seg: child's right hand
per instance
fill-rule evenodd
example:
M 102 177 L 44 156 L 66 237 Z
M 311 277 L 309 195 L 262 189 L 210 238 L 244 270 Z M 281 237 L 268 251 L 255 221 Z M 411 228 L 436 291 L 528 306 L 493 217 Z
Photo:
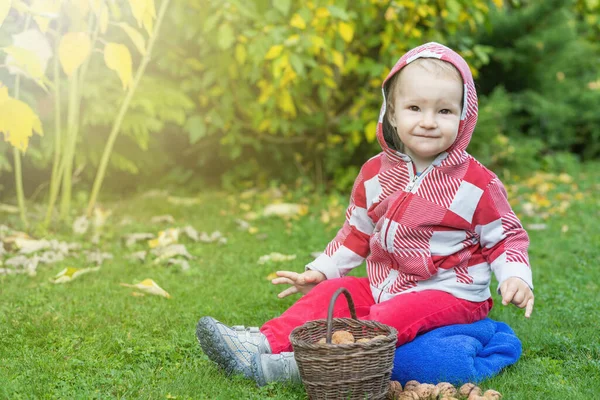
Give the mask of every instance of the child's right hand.
M 297 293 L 307 294 L 311 289 L 319 283 L 327 279 L 323 273 L 312 270 L 307 270 L 306 272 L 300 273 L 289 271 L 277 271 L 276 274 L 279 277 L 272 280 L 273 284 L 285 284 L 294 285 L 277 294 L 279 298 L 283 298 L 289 295 Z

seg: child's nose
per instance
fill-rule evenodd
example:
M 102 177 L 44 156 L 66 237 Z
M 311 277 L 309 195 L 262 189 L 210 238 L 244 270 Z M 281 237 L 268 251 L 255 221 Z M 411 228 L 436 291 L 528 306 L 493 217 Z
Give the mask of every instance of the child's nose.
M 434 114 L 429 112 L 422 112 L 422 117 L 420 122 L 420 126 L 425 129 L 433 129 L 437 128 L 437 123 Z

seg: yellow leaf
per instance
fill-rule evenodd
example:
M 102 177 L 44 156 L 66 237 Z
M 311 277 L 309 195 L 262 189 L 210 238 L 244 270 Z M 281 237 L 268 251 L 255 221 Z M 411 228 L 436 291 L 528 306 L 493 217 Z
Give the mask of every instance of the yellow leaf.
M 60 3 L 56 0 L 34 0 L 30 8 L 37 14 L 58 14 Z M 36 15 L 32 18 L 36 21 L 41 32 L 46 33 L 48 29 L 50 18 L 38 15 Z
M 493 1 L 497 8 L 502 8 L 503 6 L 503 2 L 504 4 L 503 0 L 493 0 Z
M 78 268 L 68 267 L 63 270 L 57 274 L 53 280 L 51 280 L 54 284 L 65 283 L 70 282 L 80 276 L 87 273 L 92 272 L 98 271 L 101 267 L 85 268 L 82 269 Z
M 107 43 L 104 52 L 104 59 L 107 67 L 117 72 L 118 75 L 121 80 L 124 91 L 131 85 L 132 77 L 132 61 L 130 53 L 127 47 L 121 44 L 115 43 Z
M 100 31 L 103 34 L 105 34 L 107 30 L 109 19 L 109 12 L 107 7 L 102 6 L 101 9 L 99 17 L 99 21 Z
M 339 32 L 342 39 L 348 43 L 352 41 L 354 33 L 354 31 L 353 27 L 349 24 L 345 22 L 339 22 L 338 27 Z
M 153 26 L 153 21 L 156 15 L 154 0 L 128 0 L 130 6 L 132 11 L 133 15 L 137 22 L 139 27 L 144 27 L 149 34 L 151 34 Z
M 319 7 L 315 12 L 316 17 L 319 18 L 326 18 L 331 15 L 328 9 L 324 7 Z
M 66 75 L 71 76 L 76 69 L 83 64 L 83 63 L 91 53 L 91 42 L 87 34 L 83 32 L 69 32 L 63 36 L 60 42 L 58 52 L 60 63 Z
M 267 60 L 271 60 L 276 58 L 280 56 L 282 52 L 283 48 L 283 45 L 273 45 L 268 51 L 264 58 Z
M 235 50 L 235 57 L 239 64 L 244 64 L 247 56 L 246 47 L 241 44 L 237 44 Z
M 266 278 L 266 279 L 270 281 L 278 277 L 278 276 L 275 272 L 271 272 L 273 273 L 268 274 Z
M 9 97 L 7 87 L 0 87 L 0 132 L 4 132 L 4 139 L 16 148 L 24 152 L 27 148 L 29 139 L 35 131 L 40 135 L 43 135 L 42 125 L 39 118 L 28 105 L 21 101 Z
M 376 133 L 377 123 L 376 121 L 372 121 L 367 124 L 365 132 L 365 136 L 367 140 L 367 142 L 372 143 L 376 138 Z
M 90 9 L 90 5 L 88 0 L 71 0 L 71 2 L 79 11 L 81 16 L 84 17 L 87 15 Z
M 143 292 L 168 298 L 172 296 L 159 286 L 151 279 L 146 279 L 136 284 L 129 284 L 121 283 L 120 286 L 135 288 Z
M 118 25 L 123 29 L 132 41 L 139 52 L 143 55 L 146 53 L 145 40 L 143 36 L 136 30 L 127 24 L 125 23 L 119 23 Z
M 342 70 L 344 65 L 344 59 L 343 55 L 339 52 L 335 50 L 332 51 L 333 63 L 341 70 Z
M 1 27 L 4 20 L 8 14 L 9 11 L 11 7 L 11 0 L 0 0 L 0 27 Z
M 281 91 L 277 99 L 278 104 L 280 109 L 288 114 L 293 117 L 296 117 L 297 113 L 296 112 L 296 108 L 293 101 L 292 97 L 288 91 Z
M 294 14 L 291 20 L 290 21 L 290 25 L 293 27 L 295 27 L 302 30 L 306 28 L 306 23 L 302 17 L 298 14 Z
M 19 67 L 23 71 L 34 79 L 39 80 L 44 75 L 43 66 L 41 65 L 39 57 L 32 51 L 24 48 L 12 46 L 3 47 L 4 52 L 12 57 L 8 65 Z

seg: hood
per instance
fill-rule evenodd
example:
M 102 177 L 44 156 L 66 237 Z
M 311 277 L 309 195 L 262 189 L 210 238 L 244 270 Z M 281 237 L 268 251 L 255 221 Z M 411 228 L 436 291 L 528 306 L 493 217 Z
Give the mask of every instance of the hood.
M 454 51 L 447 47 L 438 43 L 430 42 L 415 48 L 403 55 L 396 63 L 382 84 L 383 102 L 381 109 L 377 126 L 377 139 L 383 150 L 388 156 L 394 160 L 402 159 L 408 161 L 408 156 L 389 147 L 383 135 L 383 120 L 385 115 L 386 105 L 386 83 L 406 65 L 418 58 L 436 58 L 451 63 L 461 74 L 464 86 L 463 95 L 464 95 L 463 106 L 457 137 L 452 146 L 435 162 L 440 162 L 451 154 L 458 157 L 450 157 L 455 160 L 461 159 L 471 139 L 476 124 L 478 112 L 478 101 L 473 79 L 468 65 L 464 59 Z

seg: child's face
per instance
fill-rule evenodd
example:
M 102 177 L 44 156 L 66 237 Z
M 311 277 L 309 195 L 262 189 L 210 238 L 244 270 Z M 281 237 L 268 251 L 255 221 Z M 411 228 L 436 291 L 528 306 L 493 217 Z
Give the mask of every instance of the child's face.
M 404 145 L 404 152 L 411 157 L 418 166 L 427 166 L 441 153 L 450 147 L 456 139 L 460 122 L 461 108 L 461 102 L 463 94 L 463 83 L 448 72 L 442 71 L 436 71 L 432 72 L 419 65 L 409 64 L 402 70 L 397 82 L 392 114 L 390 113 L 390 122 L 396 129 L 400 139 Z

